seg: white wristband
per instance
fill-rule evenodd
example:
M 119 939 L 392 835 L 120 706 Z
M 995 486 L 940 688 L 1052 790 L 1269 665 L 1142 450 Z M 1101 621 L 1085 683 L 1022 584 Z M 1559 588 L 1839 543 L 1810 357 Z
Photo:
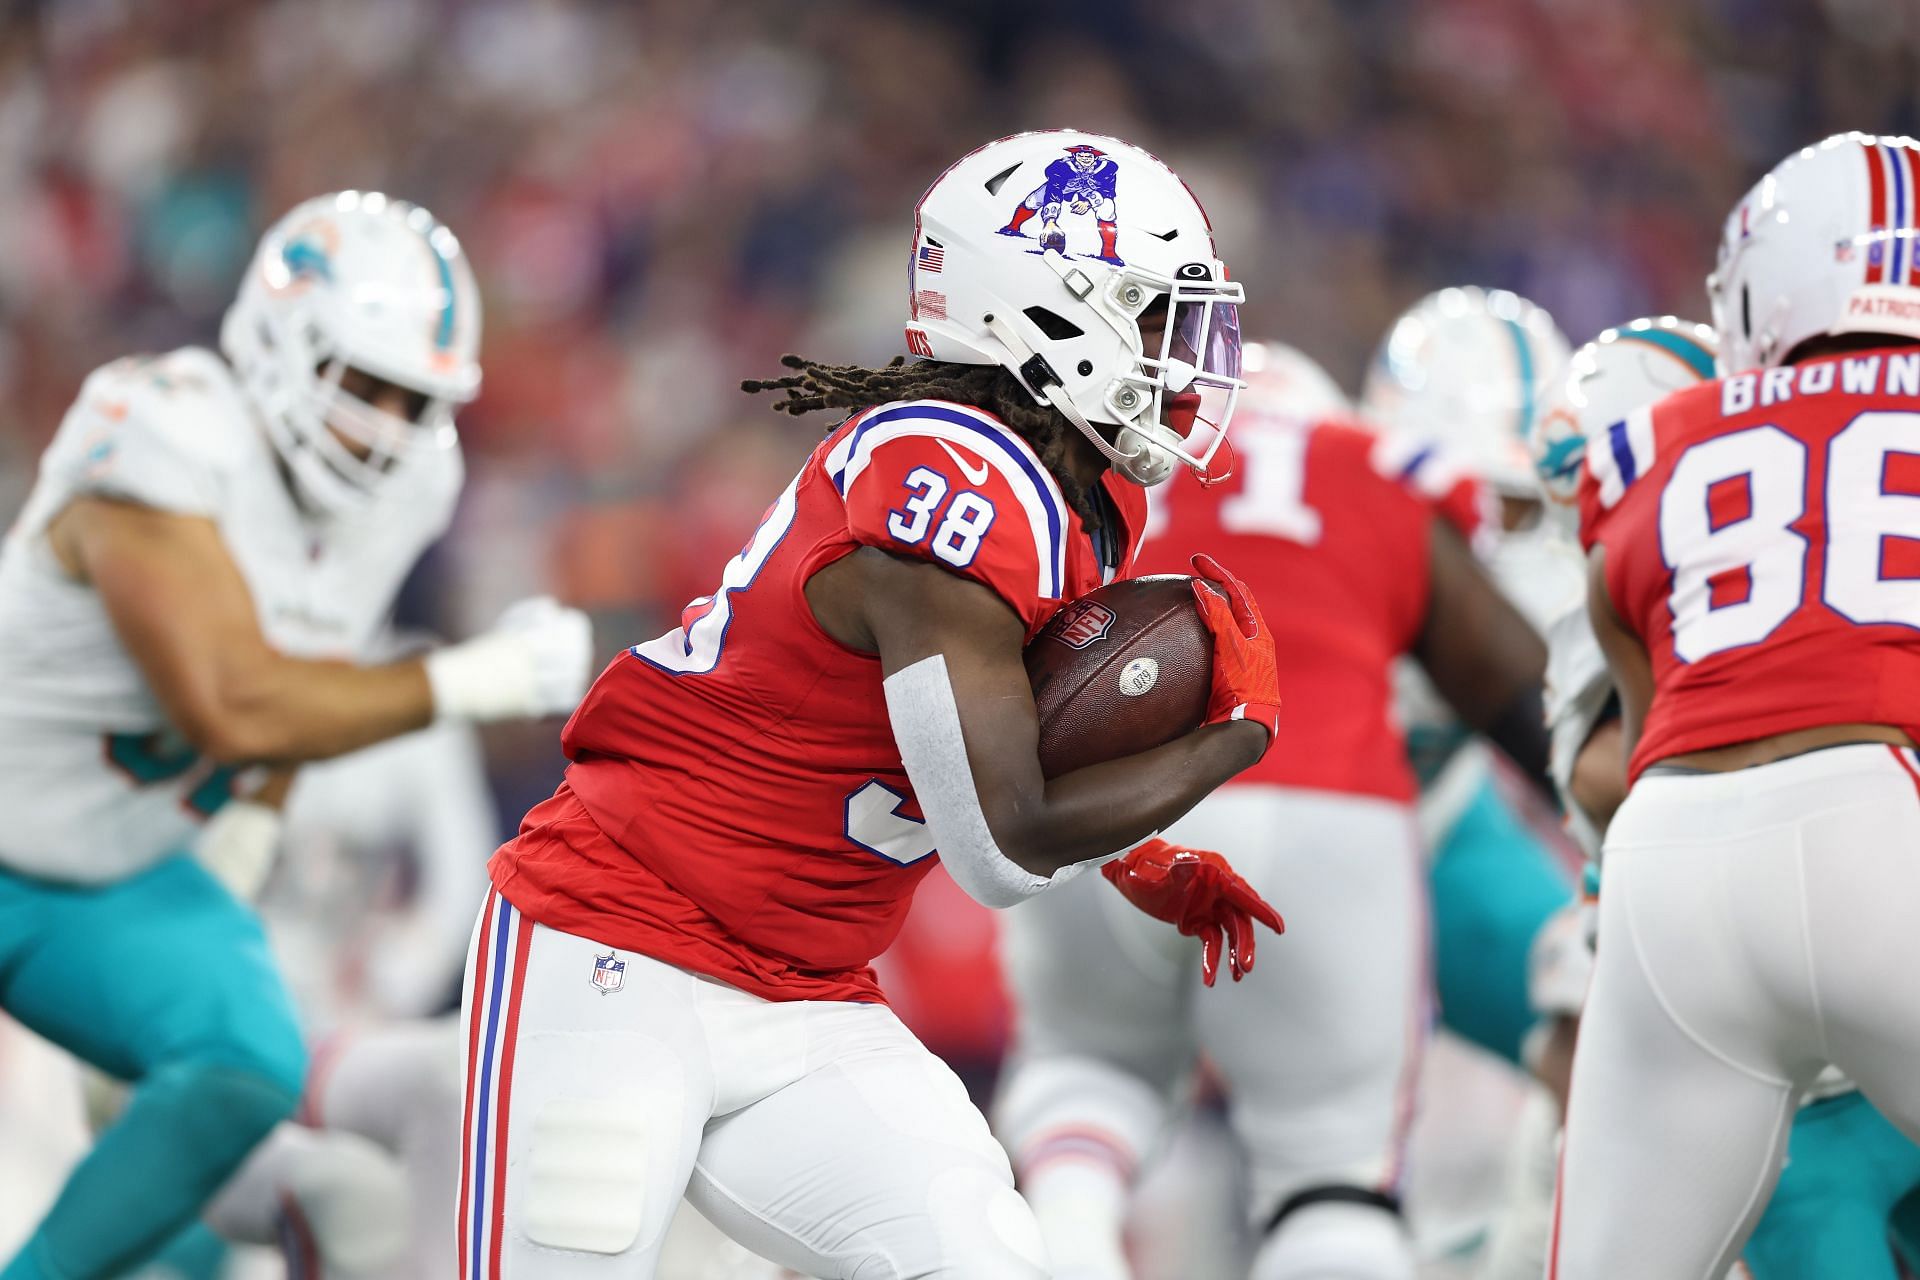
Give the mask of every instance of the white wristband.
M 464 642 L 435 650 L 424 659 L 436 716 L 484 722 L 537 715 L 532 672 L 522 642 L 514 635 L 490 632 Z
M 480 721 L 569 713 L 576 707 L 590 676 L 592 641 L 590 621 L 585 614 L 546 597 L 533 597 L 509 607 L 489 632 L 430 654 L 424 662 L 438 716 Z

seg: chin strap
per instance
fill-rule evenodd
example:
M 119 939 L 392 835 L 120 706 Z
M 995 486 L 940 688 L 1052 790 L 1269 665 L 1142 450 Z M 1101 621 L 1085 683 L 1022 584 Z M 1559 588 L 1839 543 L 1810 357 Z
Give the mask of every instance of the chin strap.
M 1209 489 L 1231 478 L 1235 473 L 1237 466 L 1237 454 L 1230 438 L 1222 434 L 1219 443 L 1218 453 L 1224 453 L 1225 459 L 1224 470 L 1218 469 L 1210 462 L 1206 469 L 1195 471 L 1196 480 L 1203 489 Z
M 1005 320 L 991 313 L 984 317 L 985 326 L 1020 363 L 1020 375 L 1028 387 L 1069 420 L 1121 472 L 1145 486 L 1158 483 L 1170 474 L 1171 464 L 1154 459 L 1145 444 L 1133 454 L 1121 451 L 1094 427 L 1066 392 L 1057 374 L 1041 355 L 1034 351 Z

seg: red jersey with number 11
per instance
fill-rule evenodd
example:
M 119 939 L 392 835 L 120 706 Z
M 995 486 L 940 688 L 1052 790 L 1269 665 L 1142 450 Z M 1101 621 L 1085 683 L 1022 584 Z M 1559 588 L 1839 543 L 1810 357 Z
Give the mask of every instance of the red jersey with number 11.
M 494 885 L 525 915 L 549 927 L 658 958 L 772 999 L 880 999 L 869 962 L 891 942 L 937 850 L 916 804 L 892 734 L 878 657 L 847 649 L 819 628 L 803 591 L 813 573 L 864 545 L 924 560 L 994 590 L 1023 619 L 1030 638 L 1064 602 L 1097 587 L 1130 564 L 1145 512 L 1143 491 L 1109 474 L 1104 489 L 1120 519 L 1107 569 L 1054 479 L 1025 440 L 985 411 L 941 401 L 881 405 L 847 421 L 818 446 L 708 597 L 687 606 L 678 629 L 623 653 L 599 677 L 562 733 L 570 766 L 556 795 L 536 808 L 489 865 Z
M 1606 591 L 1619 618 L 1647 647 L 1656 684 L 1652 707 L 1629 766 L 1630 778 L 1663 758 L 1821 725 L 1873 722 L 1920 733 L 1920 350 L 1872 351 L 1750 372 L 1685 389 L 1613 425 L 1588 444 L 1581 494 L 1583 543 L 1604 548 Z

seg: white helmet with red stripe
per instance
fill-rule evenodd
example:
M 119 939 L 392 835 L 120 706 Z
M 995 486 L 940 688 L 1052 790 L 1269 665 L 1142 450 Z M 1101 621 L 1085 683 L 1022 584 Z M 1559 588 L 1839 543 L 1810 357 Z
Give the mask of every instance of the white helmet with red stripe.
M 279 219 L 264 235 L 221 329 L 221 347 L 305 500 L 319 511 L 338 515 L 367 504 L 410 459 L 455 448 L 453 410 L 476 397 L 479 385 L 480 300 L 473 274 L 456 237 L 423 208 L 373 192 L 346 191 L 307 200 Z M 368 402 L 341 383 L 348 371 L 359 371 L 409 392 L 417 410 L 407 419 Z
M 1547 311 L 1509 291 L 1454 286 L 1426 296 L 1402 314 L 1385 336 L 1369 369 L 1362 391 L 1361 414 L 1390 430 L 1441 443 L 1500 494 L 1529 500 L 1538 497 L 1525 442 L 1535 417 L 1564 372 L 1571 347 Z
M 1127 478 L 1144 485 L 1160 483 L 1180 464 L 1205 474 L 1220 444 L 1242 387 L 1237 306 L 1245 297 L 1217 256 L 1205 212 L 1183 182 L 1156 157 L 1119 139 L 1075 131 L 1044 131 L 1002 138 L 964 157 L 933 182 L 919 203 L 910 254 L 908 348 L 915 355 L 966 364 L 999 364 L 1017 375 L 1030 393 L 1071 420 Z M 1168 305 L 1165 327 L 1148 351 L 1139 326 L 1141 314 L 1162 300 Z
M 1738 203 L 1726 221 L 1715 270 L 1706 283 L 1721 340 L 1721 370 L 1726 373 L 1783 363 L 1801 343 L 1824 334 L 1877 333 L 1920 339 L 1920 144 L 1912 139 L 1851 134 L 1836 135 L 1783 160 Z
M 1674 392 L 1714 376 L 1717 342 L 1711 327 L 1667 316 L 1637 320 L 1605 331 L 1574 353 L 1565 378 L 1538 419 L 1527 441 L 1539 486 L 1555 528 L 1570 535 L 1577 532 L 1579 480 L 1589 448 L 1623 448 L 1627 417 Z

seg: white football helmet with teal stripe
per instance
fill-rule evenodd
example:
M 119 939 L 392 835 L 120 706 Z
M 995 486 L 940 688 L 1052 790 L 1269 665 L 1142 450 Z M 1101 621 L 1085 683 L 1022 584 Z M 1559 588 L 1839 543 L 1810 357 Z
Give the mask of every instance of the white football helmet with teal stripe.
M 373 192 L 345 191 L 305 201 L 281 218 L 264 235 L 222 328 L 221 347 L 305 500 L 323 513 L 338 514 L 363 506 L 418 451 L 450 451 L 455 445 L 453 409 L 473 399 L 479 387 L 480 299 L 472 271 L 454 235 L 423 208 Z M 348 370 L 358 370 L 413 393 L 419 408 L 407 419 L 383 410 L 341 386 Z
M 1612 447 L 1615 426 L 1623 430 L 1627 416 L 1681 389 L 1714 377 L 1718 343 L 1714 331 L 1706 325 L 1666 316 L 1639 320 L 1605 331 L 1574 354 L 1567 373 L 1528 440 L 1536 478 L 1554 524 L 1570 534 L 1578 531 L 1578 483 L 1589 447 Z
M 1360 412 L 1386 429 L 1440 442 L 1502 495 L 1533 500 L 1538 496 L 1525 443 L 1536 416 L 1565 371 L 1570 344 L 1544 309 L 1508 291 L 1454 286 L 1422 298 L 1393 324 L 1375 355 L 1362 390 Z

